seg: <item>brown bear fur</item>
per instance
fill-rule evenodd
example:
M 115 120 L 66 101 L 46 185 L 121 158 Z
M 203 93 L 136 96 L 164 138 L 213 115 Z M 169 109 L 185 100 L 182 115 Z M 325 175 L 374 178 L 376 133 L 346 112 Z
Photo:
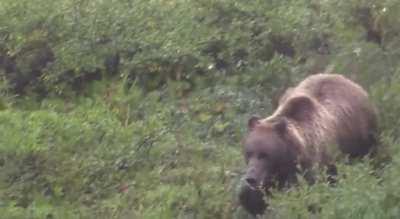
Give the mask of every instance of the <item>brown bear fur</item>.
M 329 174 L 336 175 L 336 169 L 332 152 L 337 147 L 338 151 L 352 158 L 367 155 L 376 144 L 377 114 L 376 108 L 371 103 L 365 90 L 355 83 L 341 75 L 333 74 L 317 74 L 308 77 L 297 86 L 287 90 L 280 100 L 278 108 L 271 116 L 263 119 L 254 117 L 249 120 L 249 132 L 245 139 L 244 155 L 248 166 L 245 177 L 246 183 L 242 188 L 239 196 L 242 206 L 253 214 L 262 214 L 266 206 L 259 193 L 268 193 L 270 187 L 275 186 L 281 188 L 296 182 L 296 173 L 302 173 L 311 184 L 313 180 L 313 175 L 311 170 L 315 167 L 326 167 Z

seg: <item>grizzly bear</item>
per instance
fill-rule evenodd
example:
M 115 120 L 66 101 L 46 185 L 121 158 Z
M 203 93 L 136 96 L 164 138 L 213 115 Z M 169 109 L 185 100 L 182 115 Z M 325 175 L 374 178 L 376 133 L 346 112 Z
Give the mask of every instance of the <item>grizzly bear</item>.
M 288 89 L 279 101 L 279 106 L 271 116 L 263 119 L 255 116 L 248 120 L 248 133 L 244 140 L 244 156 L 247 168 L 239 194 L 239 200 L 242 206 L 253 215 L 262 214 L 267 206 L 264 200 L 264 195 L 268 195 L 272 187 L 279 189 L 295 184 L 297 180 L 297 174 L 302 174 L 311 185 L 314 181 L 314 173 L 315 167 L 325 169 L 333 182 L 337 170 L 334 162 L 335 153 L 343 154 L 351 158 L 363 156 L 373 151 L 376 145 L 377 117 L 377 110 L 369 100 L 367 92 L 360 86 L 342 75 L 332 74 L 316 74 L 308 77 L 296 87 Z

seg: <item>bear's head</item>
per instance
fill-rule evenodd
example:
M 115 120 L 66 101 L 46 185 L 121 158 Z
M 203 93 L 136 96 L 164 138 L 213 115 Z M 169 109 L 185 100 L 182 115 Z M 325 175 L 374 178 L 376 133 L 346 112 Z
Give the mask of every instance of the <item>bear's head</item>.
M 280 114 L 272 119 L 263 120 L 255 116 L 249 119 L 248 124 L 248 133 L 244 140 L 244 148 L 243 152 L 245 161 L 247 165 L 246 173 L 245 173 L 239 194 L 239 199 L 241 204 L 246 210 L 254 215 L 261 214 L 265 211 L 267 205 L 264 199 L 265 195 L 269 196 L 271 187 L 281 189 L 286 185 L 291 184 L 296 182 L 297 163 L 301 150 L 300 142 L 293 134 L 294 128 L 289 123 L 306 121 L 312 105 L 311 100 L 307 97 L 297 97 L 289 100 L 281 110 Z

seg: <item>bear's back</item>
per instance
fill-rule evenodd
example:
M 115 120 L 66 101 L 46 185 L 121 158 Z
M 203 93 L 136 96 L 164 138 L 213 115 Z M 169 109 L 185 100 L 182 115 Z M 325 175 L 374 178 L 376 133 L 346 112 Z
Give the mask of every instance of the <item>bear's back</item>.
M 375 143 L 375 136 L 377 126 L 376 115 L 376 109 L 370 101 L 367 93 L 362 87 L 341 75 L 333 74 L 317 74 L 309 77 L 303 81 L 290 92 L 294 95 L 297 93 L 305 93 L 312 97 L 332 115 L 336 121 L 336 140 L 339 146 L 342 151 L 353 156 L 363 155 L 369 151 L 371 146 Z M 293 96 L 289 94 L 288 96 Z

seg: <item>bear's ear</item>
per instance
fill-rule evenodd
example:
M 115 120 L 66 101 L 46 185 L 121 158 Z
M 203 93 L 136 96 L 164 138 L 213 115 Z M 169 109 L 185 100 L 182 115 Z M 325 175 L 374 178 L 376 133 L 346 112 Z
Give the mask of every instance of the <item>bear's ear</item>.
M 282 118 L 280 119 L 274 123 L 273 128 L 279 133 L 277 134 L 284 135 L 287 131 L 287 129 L 288 125 L 286 119 Z
M 261 118 L 258 116 L 253 115 L 248 121 L 248 130 L 251 131 L 258 125 L 260 124 L 260 122 Z
M 310 97 L 303 95 L 299 96 L 293 97 L 287 100 L 284 104 L 281 115 L 299 122 L 305 121 L 309 120 L 312 113 L 315 108 L 313 101 Z

